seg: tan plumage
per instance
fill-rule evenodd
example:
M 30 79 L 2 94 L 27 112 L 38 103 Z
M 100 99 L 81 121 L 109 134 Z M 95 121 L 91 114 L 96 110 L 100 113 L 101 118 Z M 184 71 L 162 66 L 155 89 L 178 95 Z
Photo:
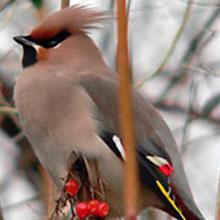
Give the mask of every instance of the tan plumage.
M 64 32 L 68 34 L 58 47 L 52 47 L 44 50 L 43 56 L 38 52 L 35 58 L 31 62 L 23 61 L 26 67 L 16 83 L 14 99 L 19 112 L 20 120 L 24 131 L 30 141 L 37 156 L 53 178 L 60 190 L 63 185 L 61 178 L 67 176 L 69 160 L 74 160 L 73 155 L 82 155 L 88 158 L 97 158 L 100 175 L 109 186 L 106 196 L 107 201 L 111 204 L 111 216 L 118 216 L 123 215 L 122 206 L 122 190 L 123 186 L 121 174 L 122 170 L 122 162 L 109 148 L 100 136 L 103 131 L 107 131 L 120 137 L 118 114 L 118 84 L 117 75 L 110 70 L 105 63 L 100 52 L 91 39 L 84 31 L 106 18 L 106 14 L 79 6 L 74 6 L 57 12 L 51 15 L 31 32 L 30 37 L 26 38 L 25 42 L 19 42 L 19 38 L 15 39 L 25 47 L 27 43 L 43 45 L 44 41 L 52 38 L 58 34 Z M 169 129 L 159 114 L 137 91 L 133 90 L 133 101 L 137 142 L 143 147 L 144 151 L 148 151 L 152 154 L 158 154 L 170 158 L 174 168 L 174 172 L 171 177 L 171 184 L 176 195 L 180 197 L 183 204 L 184 214 L 190 219 L 200 220 L 204 219 L 195 205 L 185 175 L 175 141 Z M 169 210 L 169 204 L 163 201 L 164 197 L 161 198 L 144 184 L 141 186 L 140 209 L 150 206 L 158 207 L 167 211 L 171 214 L 177 216 L 174 210 Z M 158 172 L 159 178 L 165 178 Z

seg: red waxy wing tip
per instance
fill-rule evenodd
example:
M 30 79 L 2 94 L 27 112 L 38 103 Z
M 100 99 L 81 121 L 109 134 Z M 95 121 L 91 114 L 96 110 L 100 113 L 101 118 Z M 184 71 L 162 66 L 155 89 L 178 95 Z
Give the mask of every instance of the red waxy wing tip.
M 166 176 L 170 176 L 173 172 L 174 170 L 173 166 L 169 163 L 163 165 L 162 164 L 159 168 L 162 173 Z

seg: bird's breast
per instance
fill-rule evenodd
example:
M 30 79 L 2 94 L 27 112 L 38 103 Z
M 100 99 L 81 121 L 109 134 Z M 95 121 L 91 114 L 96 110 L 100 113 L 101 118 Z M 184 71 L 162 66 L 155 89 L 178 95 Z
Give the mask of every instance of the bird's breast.
M 19 114 L 23 130 L 31 140 L 48 140 L 49 139 L 55 143 L 59 143 L 62 148 L 67 148 L 86 153 L 90 152 L 95 154 L 97 146 L 96 136 L 97 130 L 97 122 L 94 118 L 93 103 L 91 99 L 82 87 L 78 86 L 77 84 L 71 83 L 61 75 L 55 74 L 51 77 L 47 77 L 42 74 L 38 77 L 30 75 L 34 73 L 29 73 L 29 75 L 21 76 L 16 85 L 15 90 L 15 101 Z

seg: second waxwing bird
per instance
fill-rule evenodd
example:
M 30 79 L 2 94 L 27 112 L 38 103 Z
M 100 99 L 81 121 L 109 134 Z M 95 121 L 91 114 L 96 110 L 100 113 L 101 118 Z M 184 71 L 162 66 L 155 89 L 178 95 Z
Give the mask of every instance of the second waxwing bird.
M 106 194 L 106 199 L 110 205 L 111 211 L 109 217 L 123 216 L 122 193 L 123 185 L 122 172 L 122 164 L 126 157 L 122 149 L 121 136 L 119 129 L 118 106 L 118 91 L 119 87 L 118 76 L 105 64 L 103 57 L 91 38 L 87 35 L 87 31 L 101 21 L 106 18 L 106 14 L 86 7 L 74 6 L 54 13 L 31 31 L 30 35 L 14 37 L 15 41 L 23 46 L 23 58 L 22 63 L 24 70 L 17 80 L 14 93 L 14 99 L 17 107 L 22 128 L 32 145 L 33 149 L 40 161 L 52 177 L 60 190 L 63 186 L 62 178 L 67 175 L 69 157 L 75 157 L 96 158 L 98 162 L 98 172 L 100 176 L 109 186 L 109 190 Z M 134 89 L 132 91 L 135 127 L 137 144 L 137 155 L 141 186 L 141 193 L 139 197 L 139 203 L 140 211 L 151 206 L 161 209 L 180 220 L 204 220 L 193 199 L 177 147 L 176 143 L 168 127 L 156 109 Z

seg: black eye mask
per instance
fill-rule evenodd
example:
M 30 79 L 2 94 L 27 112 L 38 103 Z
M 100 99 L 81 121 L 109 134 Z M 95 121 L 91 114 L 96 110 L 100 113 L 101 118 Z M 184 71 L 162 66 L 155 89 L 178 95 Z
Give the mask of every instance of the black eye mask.
M 56 46 L 67 38 L 70 34 L 66 31 L 62 31 L 53 37 L 49 39 L 40 40 L 36 39 L 29 35 L 27 36 L 17 36 L 13 38 L 15 41 L 23 46 L 23 52 L 22 66 L 25 67 L 23 68 L 28 67 L 36 63 L 37 61 L 37 53 L 35 47 L 34 49 L 34 45 L 38 45 L 45 48 L 52 48 Z
M 56 46 L 64 40 L 70 35 L 67 31 L 62 31 L 53 37 L 48 39 L 41 40 L 37 39 L 35 39 L 31 36 L 30 35 L 26 36 L 18 36 L 14 37 L 14 40 L 18 43 L 24 46 L 32 46 L 34 44 L 41 46 L 45 48 L 52 48 Z

